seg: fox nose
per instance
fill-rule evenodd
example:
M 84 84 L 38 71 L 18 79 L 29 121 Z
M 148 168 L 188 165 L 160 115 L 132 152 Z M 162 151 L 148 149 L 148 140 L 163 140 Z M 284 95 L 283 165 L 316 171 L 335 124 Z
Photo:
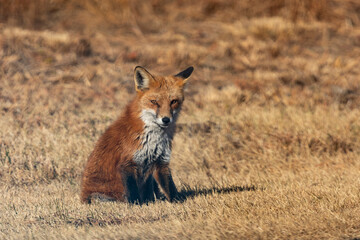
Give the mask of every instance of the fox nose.
M 163 117 L 162 120 L 163 123 L 167 125 L 168 124 L 170 123 L 170 118 L 168 117 Z

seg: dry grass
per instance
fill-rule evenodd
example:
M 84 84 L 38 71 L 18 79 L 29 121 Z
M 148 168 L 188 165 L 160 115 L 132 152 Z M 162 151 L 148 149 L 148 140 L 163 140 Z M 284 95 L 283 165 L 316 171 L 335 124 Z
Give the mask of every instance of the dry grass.
M 354 0 L 310 1 L 204 1 L 137 1 L 93 0 L 71 1 L 14 1 L 0 0 L 0 156 L 0 186 L 2 197 L 0 204 L 0 239 L 127 239 L 131 238 L 160 239 L 255 239 L 289 239 L 351 239 L 360 237 L 360 67 L 360 38 L 359 3 Z M 181 203 L 156 202 L 147 206 L 134 206 L 123 203 L 95 203 L 89 206 L 79 203 L 79 181 L 83 166 L 99 136 L 117 116 L 134 94 L 132 72 L 135 65 L 142 65 L 156 73 L 172 74 L 189 65 L 195 65 L 194 75 L 187 90 L 185 105 L 178 126 L 171 163 L 175 182 L 187 199 Z

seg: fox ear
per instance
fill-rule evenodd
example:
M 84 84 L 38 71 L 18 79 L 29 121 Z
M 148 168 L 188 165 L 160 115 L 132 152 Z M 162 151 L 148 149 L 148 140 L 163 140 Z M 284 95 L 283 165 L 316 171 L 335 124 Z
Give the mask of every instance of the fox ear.
M 185 83 L 192 73 L 194 69 L 192 66 L 190 67 L 189 67 L 183 71 L 175 75 L 175 77 L 178 77 L 184 79 L 184 83 Z
M 140 66 L 136 66 L 134 70 L 134 78 L 136 91 L 143 91 L 149 89 L 150 84 L 151 83 L 149 82 L 154 80 L 154 77 L 144 68 Z

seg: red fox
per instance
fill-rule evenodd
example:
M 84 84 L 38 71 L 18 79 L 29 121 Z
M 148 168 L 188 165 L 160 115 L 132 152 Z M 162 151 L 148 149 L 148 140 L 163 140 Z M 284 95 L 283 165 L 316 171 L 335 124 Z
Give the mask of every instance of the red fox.
M 173 181 L 169 165 L 173 138 L 175 130 L 175 126 L 184 98 L 184 87 L 194 69 L 190 67 L 174 76 L 152 76 L 145 68 L 137 66 L 134 71 L 135 88 L 137 93 L 135 98 L 130 102 L 120 116 L 105 132 L 100 138 L 90 156 L 83 172 L 81 188 L 81 201 L 91 203 L 92 197 L 101 196 L 109 200 L 115 200 L 133 203 L 146 203 L 160 197 L 159 185 L 168 200 L 173 201 L 180 196 Z

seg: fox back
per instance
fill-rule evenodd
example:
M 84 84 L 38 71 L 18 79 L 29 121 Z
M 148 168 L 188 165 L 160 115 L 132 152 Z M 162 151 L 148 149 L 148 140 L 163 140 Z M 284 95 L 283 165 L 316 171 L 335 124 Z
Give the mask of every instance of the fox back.
M 90 203 L 92 198 L 96 196 L 101 199 L 144 203 L 162 197 L 161 189 L 170 202 L 179 197 L 169 167 L 172 140 L 175 132 L 175 124 L 184 100 L 184 87 L 193 70 L 192 66 L 173 76 L 153 76 L 144 68 L 137 66 L 134 72 L 135 89 L 137 93 L 135 97 L 127 106 L 121 115 L 105 132 L 98 141 L 88 160 L 83 173 L 81 189 L 81 201 Z

